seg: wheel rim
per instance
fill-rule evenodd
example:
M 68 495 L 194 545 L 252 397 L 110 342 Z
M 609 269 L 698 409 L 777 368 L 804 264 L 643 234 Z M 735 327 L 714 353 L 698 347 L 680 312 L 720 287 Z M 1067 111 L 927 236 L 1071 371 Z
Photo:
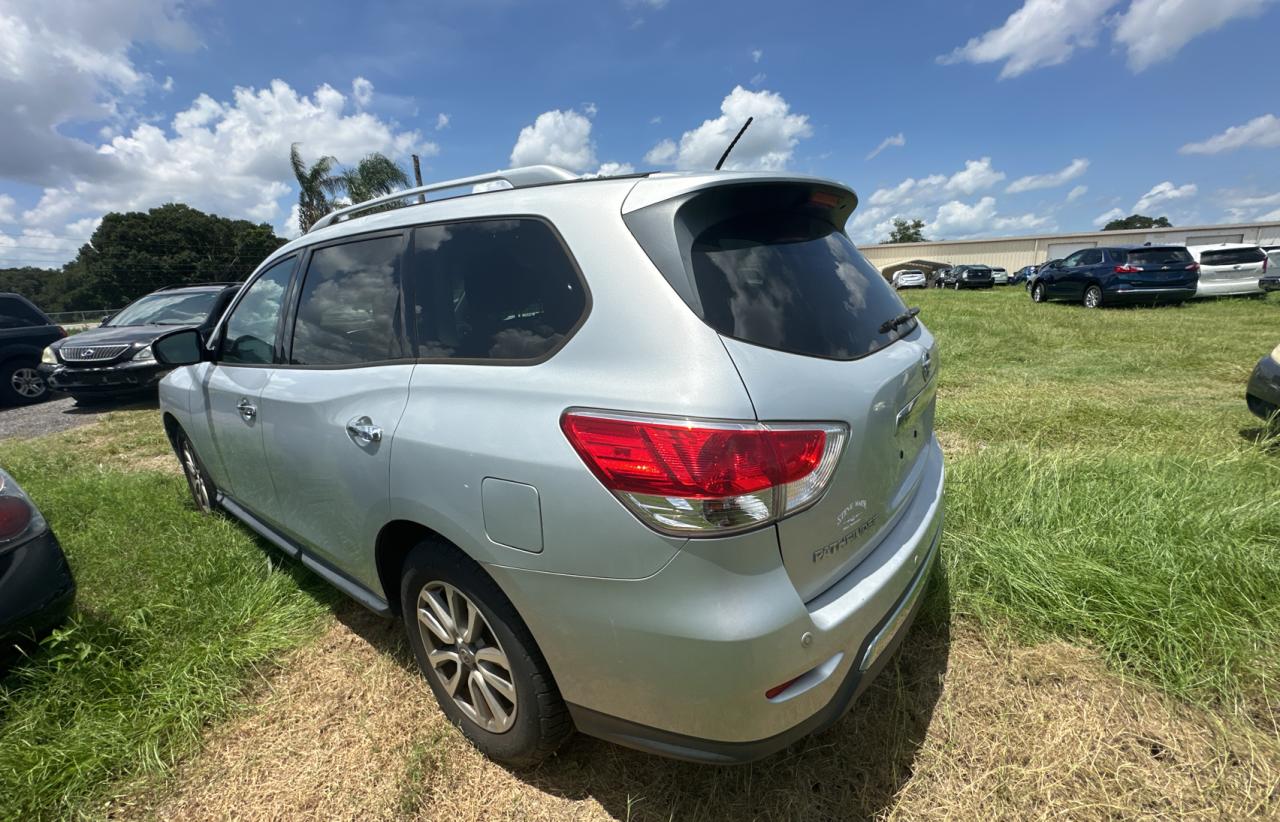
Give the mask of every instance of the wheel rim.
M 1037 302 L 1043 301 L 1043 286 L 1038 284 L 1033 288 L 1032 293 L 1033 299 Z
M 1097 307 L 1101 301 L 1101 297 L 1100 290 L 1095 286 L 1087 289 L 1085 293 L 1085 305 L 1090 308 Z
M 199 507 L 204 510 L 210 509 L 210 501 L 208 489 L 205 483 L 193 450 L 189 441 L 184 440 L 182 448 L 182 460 L 184 472 L 188 481 L 190 489 Z
M 489 732 L 502 733 L 510 729 L 515 721 L 518 705 L 513 673 L 508 658 L 491 626 L 474 602 L 452 585 L 439 581 L 427 582 L 419 594 L 417 608 L 419 628 L 431 669 L 455 704 L 468 718 Z
M 47 389 L 43 380 L 34 368 L 24 367 L 14 371 L 11 377 L 11 384 L 15 392 L 21 396 L 29 399 L 36 398 L 44 394 Z

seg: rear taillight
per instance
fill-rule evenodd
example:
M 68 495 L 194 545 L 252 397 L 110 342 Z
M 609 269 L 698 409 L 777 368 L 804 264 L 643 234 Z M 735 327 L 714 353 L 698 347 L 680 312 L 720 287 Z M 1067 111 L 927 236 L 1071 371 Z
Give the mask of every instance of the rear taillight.
M 1185 270 L 1198 273 L 1200 270 L 1200 263 L 1192 263 L 1187 265 Z
M 843 424 L 726 422 L 589 411 L 566 411 L 560 425 L 570 443 L 600 482 L 647 524 L 662 532 L 691 536 L 715 536 L 768 524 L 818 501 L 828 485 L 845 443 L 847 429 Z
M 1114 272 L 1123 274 L 1134 273 L 1138 273 L 1142 270 L 1135 266 L 1127 264 L 1115 266 Z
M 24 533 L 31 523 L 33 512 L 31 507 L 24 498 L 13 496 L 0 496 L 0 542 L 8 541 Z

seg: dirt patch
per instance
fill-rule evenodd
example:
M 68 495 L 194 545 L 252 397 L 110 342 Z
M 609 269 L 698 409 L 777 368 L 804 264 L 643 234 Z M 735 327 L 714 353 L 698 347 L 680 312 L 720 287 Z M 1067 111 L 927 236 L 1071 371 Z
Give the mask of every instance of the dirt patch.
M 764 762 L 737 768 L 697 766 L 648 756 L 577 736 L 556 759 L 535 771 L 517 774 L 484 760 L 442 717 L 399 640 L 399 626 L 350 610 L 326 634 L 283 668 L 253 713 L 211 733 L 205 752 L 182 770 L 166 792 L 122 803 L 114 815 L 164 818 L 509 820 L 688 819 L 1028 818 L 1235 817 L 1280 812 L 1280 757 L 1275 742 L 1254 730 L 1224 727 L 1206 715 L 1119 680 L 1086 650 L 1055 643 L 1027 649 L 986 645 L 972 629 L 917 626 L 893 665 L 840 724 Z

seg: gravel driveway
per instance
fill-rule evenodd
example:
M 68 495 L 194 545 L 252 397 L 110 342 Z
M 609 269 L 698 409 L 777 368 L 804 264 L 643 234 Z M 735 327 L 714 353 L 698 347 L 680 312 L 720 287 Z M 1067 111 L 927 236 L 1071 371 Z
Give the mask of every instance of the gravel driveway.
M 69 396 L 27 406 L 0 407 L 0 439 L 17 438 L 30 438 L 66 430 L 93 422 L 102 415 L 119 409 L 150 408 L 158 407 L 154 398 L 148 402 L 106 402 L 79 407 Z

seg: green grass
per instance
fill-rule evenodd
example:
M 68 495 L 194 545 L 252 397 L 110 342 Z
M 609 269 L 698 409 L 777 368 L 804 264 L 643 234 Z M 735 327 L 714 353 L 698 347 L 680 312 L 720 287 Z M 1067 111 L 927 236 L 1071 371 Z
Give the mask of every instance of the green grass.
M 1280 341 L 1280 299 L 1211 301 L 1174 308 L 1089 311 L 1069 305 L 1033 305 L 1017 287 L 988 293 L 932 292 L 908 296 L 939 339 L 943 352 L 937 429 L 949 450 L 948 520 L 944 545 L 952 610 L 991 625 L 1010 626 L 1027 641 L 1053 637 L 1095 646 L 1117 671 L 1152 682 L 1172 694 L 1197 703 L 1242 710 L 1267 724 L 1276 723 L 1274 682 L 1280 681 L 1280 444 L 1266 439 L 1243 403 L 1244 386 L 1253 364 Z
M 207 724 L 231 711 L 259 666 L 268 665 L 315 634 L 330 595 L 300 572 L 284 569 L 241 528 L 224 518 L 199 515 L 189 504 L 184 480 L 172 472 L 119 470 L 123 455 L 162 454 L 165 449 L 156 412 L 130 412 L 111 419 L 112 437 L 71 432 L 34 443 L 0 445 L 0 460 L 39 504 L 63 543 L 79 583 L 78 608 L 70 621 L 34 657 L 0 681 L 0 819 L 62 818 L 93 811 L 119 783 L 163 771 L 197 744 Z

